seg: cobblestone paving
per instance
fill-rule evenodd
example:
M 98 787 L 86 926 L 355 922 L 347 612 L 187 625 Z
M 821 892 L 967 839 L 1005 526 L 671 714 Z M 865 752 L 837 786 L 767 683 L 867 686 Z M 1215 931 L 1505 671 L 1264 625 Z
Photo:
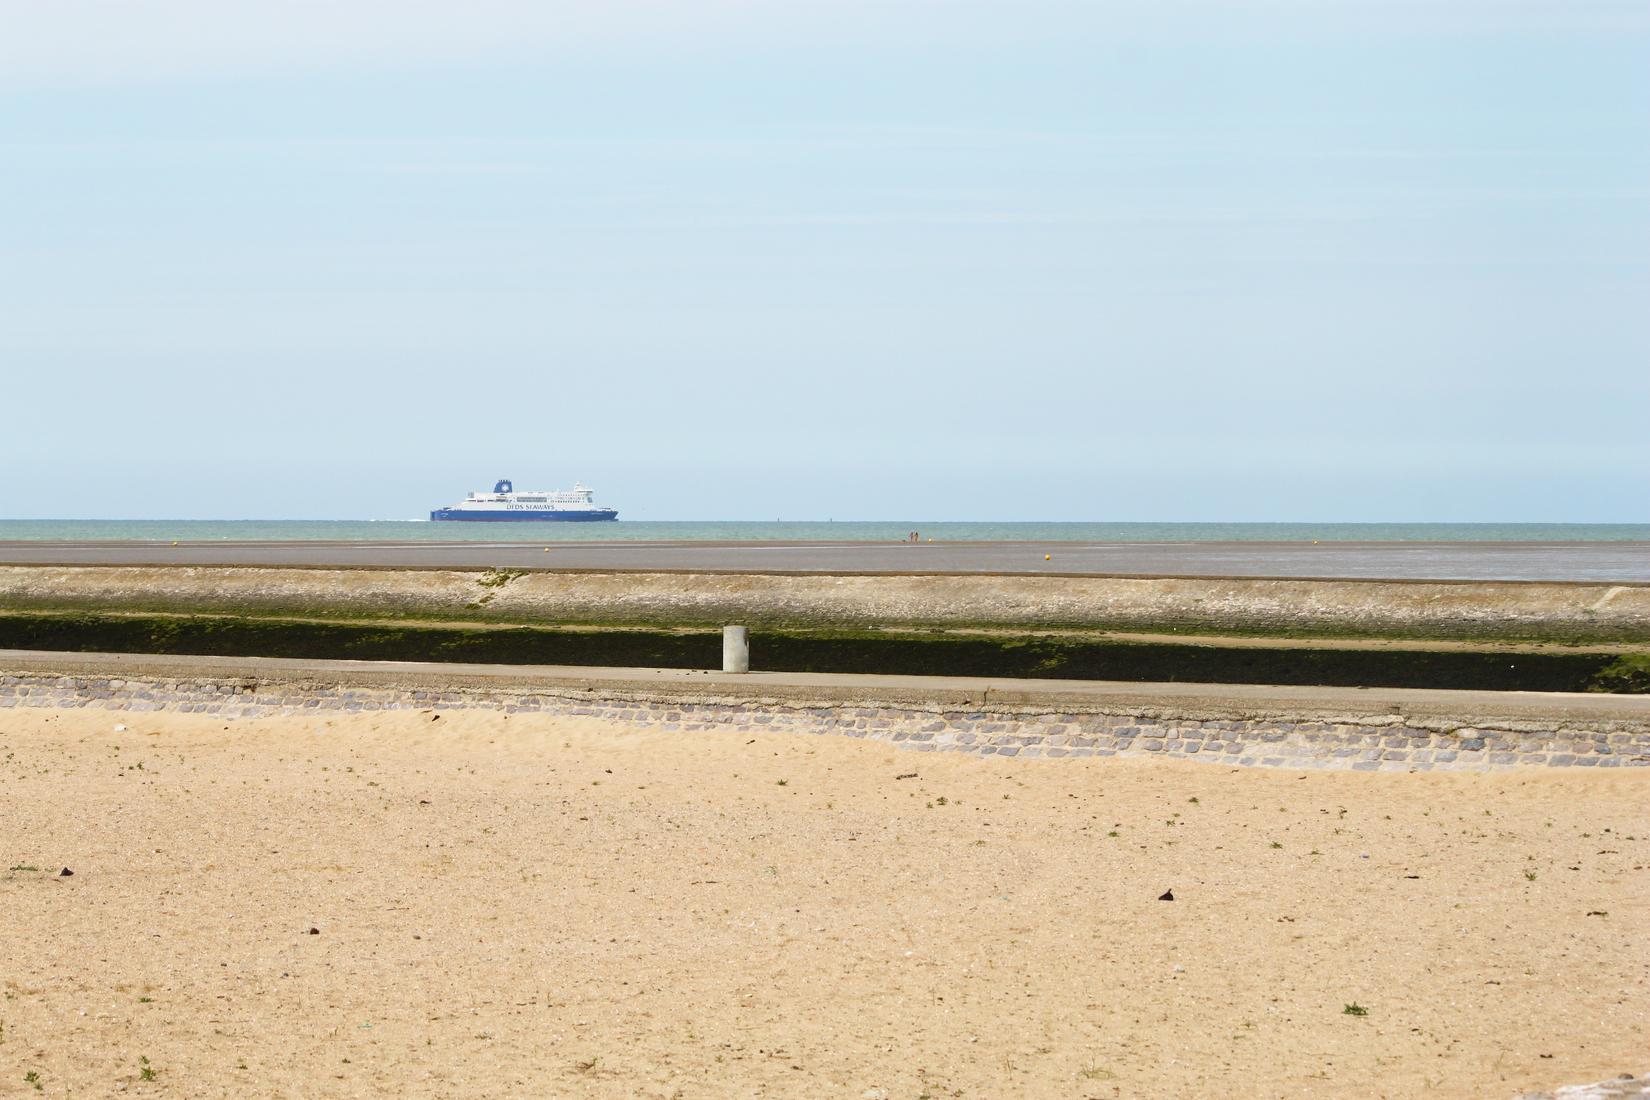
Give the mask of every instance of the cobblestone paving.
M 1567 1086 L 1548 1092 L 1526 1093 L 1516 1100 L 1639 1100 L 1650 1097 L 1650 1077 L 1637 1077 L 1625 1073 L 1620 1077 L 1609 1081 L 1586 1085 Z
M 1174 757 L 1245 766 L 1349 769 L 1357 771 L 1485 770 L 1518 767 L 1614 767 L 1650 765 L 1650 732 L 1576 728 L 1532 729 L 1527 721 L 1515 729 L 1410 725 L 1395 717 L 1389 725 L 1263 720 L 1204 721 L 1092 711 L 1058 713 L 1010 706 L 971 710 L 780 704 L 739 700 L 713 701 L 639 693 L 578 694 L 402 690 L 307 683 L 201 678 L 134 680 L 88 676 L 0 675 L 0 707 L 89 708 L 133 712 L 201 713 L 237 718 L 310 713 L 474 708 L 588 718 L 686 733 L 724 728 L 760 728 L 884 741 L 916 751 L 956 751 L 1022 759 L 1084 757 Z

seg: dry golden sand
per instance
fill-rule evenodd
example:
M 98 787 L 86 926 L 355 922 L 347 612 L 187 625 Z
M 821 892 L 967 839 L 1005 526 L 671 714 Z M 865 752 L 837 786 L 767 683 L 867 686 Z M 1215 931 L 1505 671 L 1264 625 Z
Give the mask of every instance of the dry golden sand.
M 825 737 L 647 732 L 536 716 L 462 712 L 244 721 L 80 710 L 0 716 L 0 866 L 0 921 L 0 1095 L 44 1095 L 554 1097 L 1460 1096 L 1488 1098 L 1646 1069 L 1650 1020 L 1650 770 L 1545 771 L 1483 776 L 1272 772 L 1173 762 L 978 760 Z

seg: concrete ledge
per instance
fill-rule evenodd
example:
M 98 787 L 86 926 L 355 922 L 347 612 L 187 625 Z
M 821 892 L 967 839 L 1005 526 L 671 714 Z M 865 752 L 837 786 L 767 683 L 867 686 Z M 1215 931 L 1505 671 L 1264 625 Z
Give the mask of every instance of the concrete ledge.
M 921 751 L 946 750 L 1015 757 L 1172 756 L 1248 765 L 1375 770 L 1494 769 L 1512 766 L 1650 766 L 1650 697 L 1635 697 L 1326 689 L 792 674 L 731 674 L 677 670 L 488 666 L 0 651 L 0 708 L 48 707 L 207 713 L 229 717 L 438 708 L 484 709 L 582 717 L 688 732 L 733 726 L 886 740 Z
M 176 678 L 205 677 L 246 679 L 271 683 L 320 683 L 442 691 L 468 690 L 645 695 L 668 699 L 697 698 L 751 702 L 1006 706 L 1052 709 L 1075 706 L 1111 713 L 1162 713 L 1195 718 L 1300 717 L 1340 721 L 1415 718 L 1448 725 L 1587 723 L 1650 731 L 1650 696 L 1445 690 L 1135 682 L 757 672 L 741 674 L 679 669 L 365 661 L 0 650 L 0 672 Z

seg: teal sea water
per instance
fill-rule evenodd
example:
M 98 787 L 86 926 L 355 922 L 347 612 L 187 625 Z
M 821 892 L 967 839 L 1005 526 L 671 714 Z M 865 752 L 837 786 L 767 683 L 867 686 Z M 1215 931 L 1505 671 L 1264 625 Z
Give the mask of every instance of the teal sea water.
M 913 530 L 939 541 L 1201 542 L 1341 541 L 1398 542 L 1611 542 L 1650 541 L 1650 524 L 1420 523 L 1064 523 L 797 521 L 620 521 L 608 523 L 476 523 L 419 521 L 191 520 L 75 520 L 0 520 L 0 540 L 279 541 L 474 541 L 478 542 L 749 541 L 900 541 Z

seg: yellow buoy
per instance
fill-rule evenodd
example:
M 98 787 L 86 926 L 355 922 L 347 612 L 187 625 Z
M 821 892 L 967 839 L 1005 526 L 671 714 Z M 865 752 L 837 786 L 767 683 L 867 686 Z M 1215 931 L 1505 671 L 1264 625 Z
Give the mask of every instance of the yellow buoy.
M 1045 554 L 1045 561 L 1047 561 L 1051 560 L 1051 555 L 1047 554 Z

